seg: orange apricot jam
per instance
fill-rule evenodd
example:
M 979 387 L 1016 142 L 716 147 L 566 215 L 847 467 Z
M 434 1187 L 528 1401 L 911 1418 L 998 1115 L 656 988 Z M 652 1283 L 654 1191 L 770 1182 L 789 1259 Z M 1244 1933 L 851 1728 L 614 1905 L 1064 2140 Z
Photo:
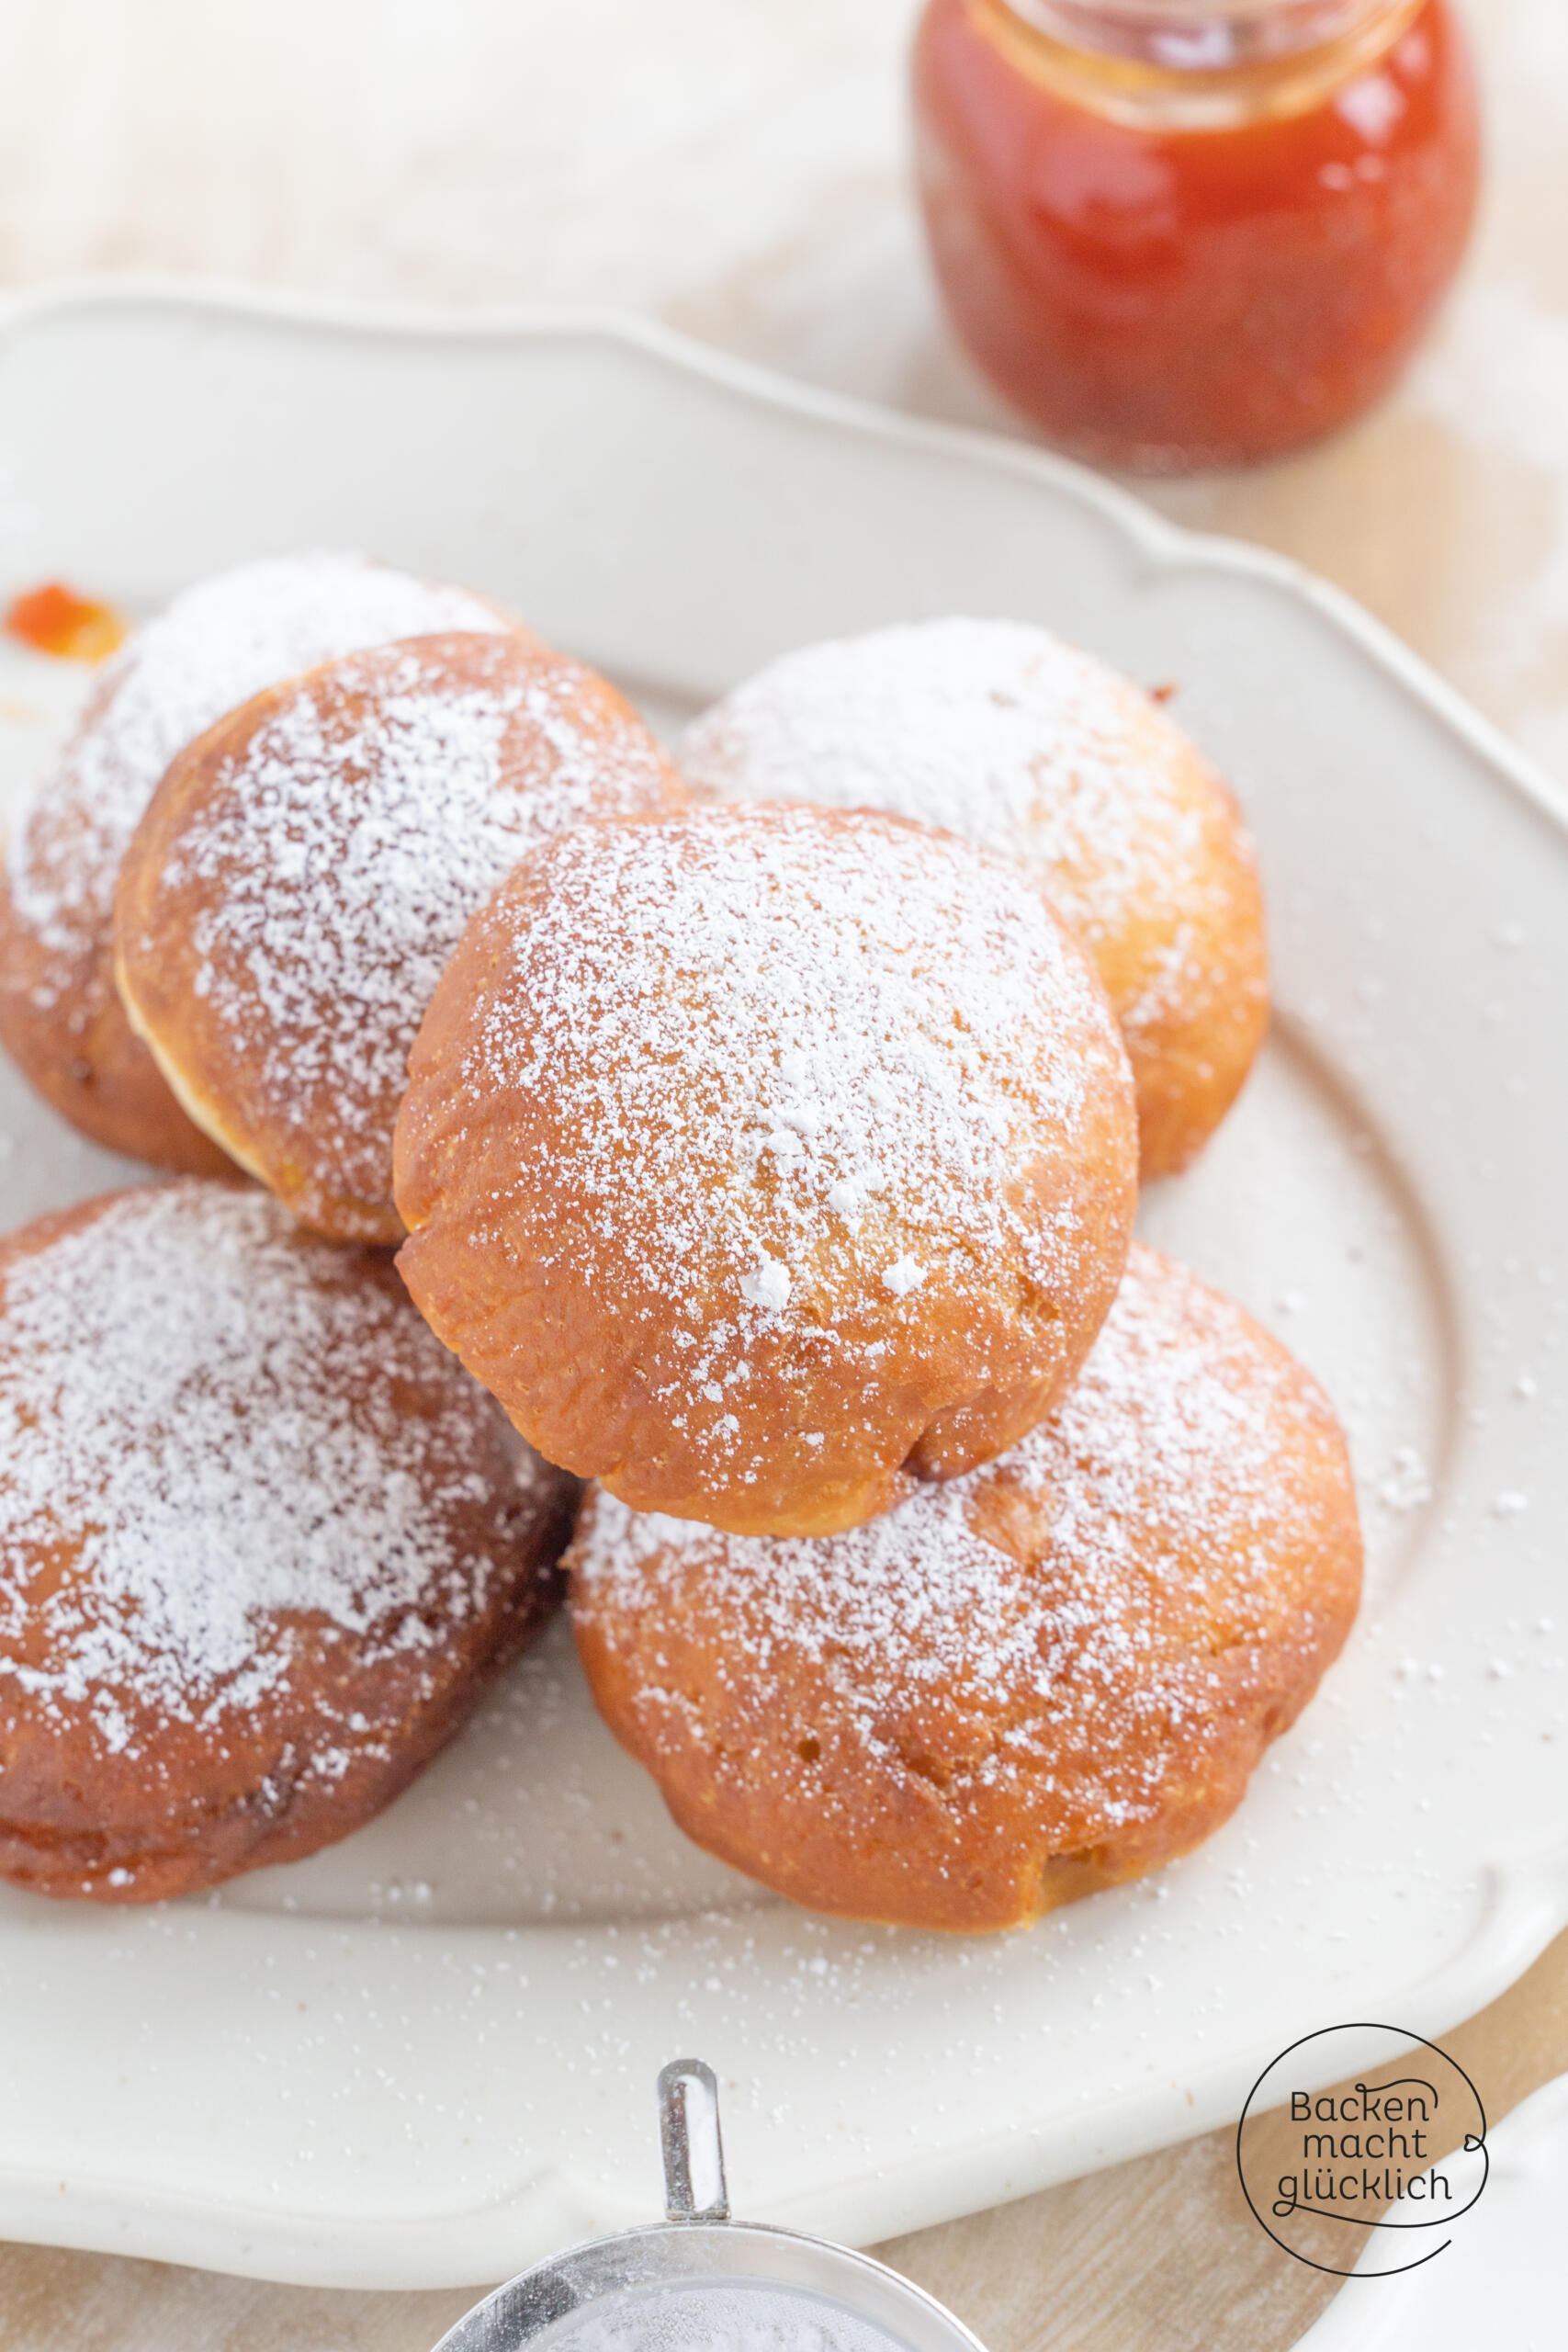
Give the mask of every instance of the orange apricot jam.
M 964 344 L 1001 393 L 1058 444 L 1092 460 L 1158 472 L 1262 459 L 1314 441 L 1359 414 L 1390 386 L 1416 345 L 1461 258 L 1472 220 L 1478 173 L 1477 107 L 1467 44 L 1445 0 L 929 0 L 916 40 L 913 64 L 918 174 L 931 254 L 949 311 Z
M 62 582 L 50 582 L 17 596 L 6 612 L 3 624 L 6 633 L 32 649 L 58 658 L 91 663 L 102 662 L 118 648 L 127 634 L 127 623 L 109 605 L 82 597 Z

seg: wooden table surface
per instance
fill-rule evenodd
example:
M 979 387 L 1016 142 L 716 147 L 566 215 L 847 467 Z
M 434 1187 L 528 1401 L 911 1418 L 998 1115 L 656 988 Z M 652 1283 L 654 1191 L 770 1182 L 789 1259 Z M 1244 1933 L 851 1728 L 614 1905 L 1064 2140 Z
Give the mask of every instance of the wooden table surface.
M 783 369 L 931 415 L 1016 430 L 954 354 L 933 303 L 906 192 L 901 65 L 912 0 L 55 0 L 49 9 L 0 8 L 0 284 L 137 266 L 223 273 L 341 294 L 460 303 L 576 299 L 624 301 Z M 1490 190 L 1472 263 L 1435 341 L 1393 402 L 1353 432 L 1309 457 L 1247 475 L 1154 486 L 1155 502 L 1182 520 L 1258 539 L 1300 558 L 1357 594 L 1546 763 L 1568 776 L 1568 0 L 1469 0 L 1492 116 Z M 1284 2352 L 1327 2301 L 1335 2283 L 1293 2263 L 1259 2233 L 1238 2197 L 1227 2133 L 1218 2133 L 896 2244 L 889 2257 L 951 2303 L 997 2352 Z M 0 2247 L 0 2352 L 423 2352 L 470 2297 L 307 2292 L 94 2256 Z M 1446 2037 L 1495 2117 L 1568 2064 L 1568 1936 L 1498 2002 Z

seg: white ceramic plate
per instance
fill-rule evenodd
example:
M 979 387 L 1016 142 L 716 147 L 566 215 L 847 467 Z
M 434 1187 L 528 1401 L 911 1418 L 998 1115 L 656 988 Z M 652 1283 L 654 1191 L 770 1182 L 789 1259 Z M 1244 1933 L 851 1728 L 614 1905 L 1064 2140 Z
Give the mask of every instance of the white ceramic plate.
M 1245 1298 L 1321 1373 L 1351 1427 L 1371 1540 L 1371 1600 L 1347 1656 L 1227 1829 L 1182 1865 L 1001 1939 L 976 1944 L 823 1922 L 768 1898 L 693 1850 L 595 1722 L 559 1635 L 412 1792 L 345 1846 L 201 1901 L 136 1914 L 0 1899 L 0 2233 L 134 2251 L 295 2280 L 415 2287 L 500 2277 L 589 2229 L 649 2218 L 657 2201 L 649 2103 L 660 2063 L 695 2049 L 722 2075 L 738 2209 L 861 2244 L 1030 2189 L 1229 2118 L 1269 2058 L 1317 2026 L 1369 2017 L 1434 2034 L 1500 1991 L 1568 1917 L 1568 1601 L 1558 1591 L 1568 1509 L 1568 1248 L 1563 1243 L 1568 840 L 1544 785 L 1416 663 L 1341 600 L 1260 555 L 1181 534 L 1089 475 L 1012 447 L 899 422 L 761 378 L 649 329 L 570 317 L 455 331 L 297 312 L 259 301 L 137 289 L 15 307 L 0 336 L 0 590 L 56 574 L 142 609 L 216 566 L 305 544 L 354 545 L 493 591 L 671 718 L 796 641 L 950 609 L 1037 618 L 1151 682 L 1177 682 L 1179 714 L 1237 781 L 1258 835 L 1271 895 L 1281 1020 L 1257 1080 L 1201 1167 L 1146 1204 L 1148 1231 Z M 125 1172 L 63 1130 L 0 1074 L 0 1211 L 7 1224 Z M 6 792 L 37 762 L 65 673 L 12 650 L 0 678 Z

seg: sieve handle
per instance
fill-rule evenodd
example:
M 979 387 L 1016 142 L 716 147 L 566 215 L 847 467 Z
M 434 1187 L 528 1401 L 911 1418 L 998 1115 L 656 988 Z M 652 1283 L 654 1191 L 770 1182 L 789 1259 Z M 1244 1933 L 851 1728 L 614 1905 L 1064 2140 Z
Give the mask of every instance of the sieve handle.
M 719 2118 L 717 2085 L 712 2070 L 699 2059 L 676 2059 L 663 2067 L 657 2080 L 667 2219 L 672 2222 L 723 2222 L 729 2217 Z

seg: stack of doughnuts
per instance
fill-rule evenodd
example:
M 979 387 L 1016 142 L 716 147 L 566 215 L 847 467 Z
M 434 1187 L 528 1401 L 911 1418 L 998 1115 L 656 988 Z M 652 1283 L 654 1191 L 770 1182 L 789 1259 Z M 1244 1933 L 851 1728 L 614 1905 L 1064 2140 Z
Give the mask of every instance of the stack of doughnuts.
M 1344 1435 L 1312 1378 L 1235 1306 L 1131 1238 L 1139 1182 L 1188 1166 L 1240 1091 L 1268 1018 L 1262 900 L 1249 842 L 1227 787 L 1154 699 L 1043 630 L 1007 621 L 934 621 L 788 654 L 698 718 L 673 764 L 616 691 L 482 596 L 344 556 L 264 562 L 187 591 L 126 645 L 25 821 L 0 880 L 0 1035 L 42 1093 L 92 1135 L 186 1175 L 39 1221 L 0 1249 L 0 1874 L 51 1894 L 144 1901 L 311 1850 L 367 1819 L 436 1750 L 568 1589 L 579 1652 L 598 1707 L 694 1839 L 770 1887 L 815 1908 L 927 1928 L 996 1930 L 1182 1853 L 1224 1820 L 1345 1640 L 1359 1594 L 1360 1544 Z

